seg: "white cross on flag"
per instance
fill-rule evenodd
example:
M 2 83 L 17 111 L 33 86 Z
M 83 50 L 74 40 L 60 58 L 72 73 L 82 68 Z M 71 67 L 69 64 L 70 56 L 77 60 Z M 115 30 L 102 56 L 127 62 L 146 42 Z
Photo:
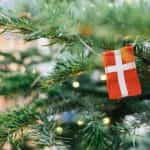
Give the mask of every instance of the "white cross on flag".
M 110 100 L 111 99 L 118 99 L 129 96 L 133 96 L 140 95 L 141 93 L 141 88 L 140 83 L 136 69 L 135 59 L 134 54 L 134 50 L 132 46 L 127 46 L 125 47 L 124 47 L 119 50 L 112 51 L 108 51 L 103 53 L 103 60 L 105 68 L 105 72 L 107 77 L 107 87 Z

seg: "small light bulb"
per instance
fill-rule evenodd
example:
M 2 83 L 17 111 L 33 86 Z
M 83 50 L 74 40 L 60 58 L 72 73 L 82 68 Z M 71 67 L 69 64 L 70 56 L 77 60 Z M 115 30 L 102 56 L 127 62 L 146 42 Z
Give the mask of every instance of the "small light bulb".
M 56 129 L 56 133 L 60 135 L 64 134 L 63 133 L 63 128 L 61 127 L 57 127 Z
M 77 123 L 78 126 L 83 126 L 84 125 L 84 121 L 82 120 L 78 120 Z
M 109 125 L 111 121 L 112 120 L 108 117 L 105 117 L 105 119 L 104 117 L 102 121 L 104 125 Z
M 105 81 L 106 79 L 106 74 L 104 74 L 100 76 L 100 80 Z
M 83 7 L 83 11 L 86 11 L 86 9 L 87 8 Z
M 124 1 L 128 4 L 132 4 L 133 2 L 133 0 L 126 0 Z
M 72 84 L 73 87 L 75 88 L 79 88 L 80 87 L 80 83 L 78 81 L 74 81 Z
M 37 69 L 35 68 L 33 68 L 32 73 L 35 74 L 37 73 Z
M 92 3 L 91 2 L 90 7 L 94 7 L 96 6 Z
M 111 9 L 113 7 L 113 3 L 108 3 L 108 5 Z

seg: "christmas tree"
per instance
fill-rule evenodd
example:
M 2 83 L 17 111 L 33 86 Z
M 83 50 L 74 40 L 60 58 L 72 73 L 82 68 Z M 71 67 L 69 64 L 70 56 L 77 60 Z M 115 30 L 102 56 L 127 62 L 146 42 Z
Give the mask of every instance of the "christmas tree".
M 149 41 L 150 35 L 150 21 L 149 16 L 150 4 L 149 0 L 128 0 L 124 1 L 118 0 L 36 0 L 25 1 L 14 0 L 11 8 L 0 7 L 0 21 L 1 33 L 7 37 L 10 33 L 15 35 L 15 46 L 7 48 L 11 51 L 3 49 L 0 52 L 0 95 L 11 100 L 15 103 L 11 108 L 0 113 L 0 149 L 25 150 L 125 150 L 148 150 L 150 144 L 149 140 L 150 132 L 149 120 L 150 106 L 150 45 Z M 112 100 L 108 95 L 110 90 L 106 85 L 106 79 L 108 83 L 108 73 L 105 72 L 102 56 L 107 53 L 126 48 L 127 50 L 130 46 L 134 51 L 137 69 L 135 69 L 138 75 L 141 88 L 141 92 L 136 95 L 129 94 Z M 136 78 L 131 78 L 129 89 L 136 90 L 137 86 L 132 85 Z M 111 91 L 115 89 L 113 94 L 117 91 L 110 82 Z M 126 59 L 131 59 L 130 55 L 125 55 Z M 30 44 L 22 49 L 23 44 Z M 122 81 L 119 88 L 124 86 Z M 0 45 L 5 43 L 1 40 Z M 14 47 L 18 51 L 13 51 Z M 7 46 L 8 39 L 5 42 Z

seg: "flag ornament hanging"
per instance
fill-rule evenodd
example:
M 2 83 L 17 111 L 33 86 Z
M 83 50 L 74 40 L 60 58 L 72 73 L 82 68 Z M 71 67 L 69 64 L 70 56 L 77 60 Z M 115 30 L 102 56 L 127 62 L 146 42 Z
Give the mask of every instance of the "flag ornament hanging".
M 120 49 L 121 50 L 108 51 L 103 53 L 103 59 L 105 70 L 106 75 L 107 79 L 107 84 L 108 94 L 110 99 L 120 99 L 129 96 L 136 96 L 141 94 L 141 87 L 137 72 L 136 67 L 134 54 L 134 50 L 133 46 L 127 46 Z

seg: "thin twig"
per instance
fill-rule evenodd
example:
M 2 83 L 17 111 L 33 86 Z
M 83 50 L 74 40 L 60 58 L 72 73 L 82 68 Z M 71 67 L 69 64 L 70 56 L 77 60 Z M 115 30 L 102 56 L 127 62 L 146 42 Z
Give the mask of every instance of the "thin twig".
M 82 38 L 78 37 L 81 43 L 92 53 L 96 55 L 100 55 L 94 51 L 93 48 L 88 45 Z

